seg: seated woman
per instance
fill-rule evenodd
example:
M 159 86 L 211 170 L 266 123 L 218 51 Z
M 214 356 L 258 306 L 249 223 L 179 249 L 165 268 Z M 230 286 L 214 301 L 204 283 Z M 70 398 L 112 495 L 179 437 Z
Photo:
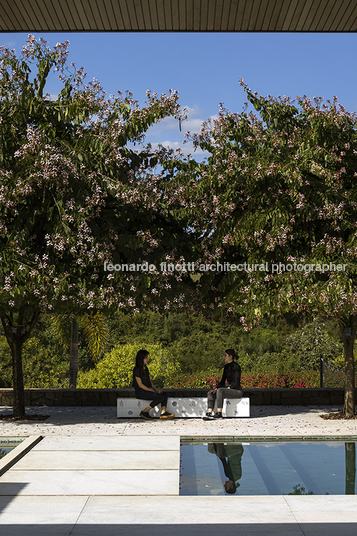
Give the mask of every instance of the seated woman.
M 133 383 L 135 390 L 135 395 L 137 399 L 143 399 L 152 401 L 145 409 L 140 412 L 140 417 L 151 421 L 154 418 L 148 412 L 157 405 L 161 404 L 161 412 L 160 419 L 173 419 L 175 415 L 166 411 L 166 408 L 168 395 L 157 389 L 150 378 L 149 371 L 147 365 L 149 358 L 149 352 L 145 350 L 139 350 L 136 357 L 136 365 L 133 370 Z
M 239 364 L 235 362 L 238 357 L 233 349 L 227 349 L 224 354 L 225 365 L 222 378 L 215 389 L 209 391 L 207 395 L 207 412 L 203 419 L 206 420 L 210 420 L 218 418 L 222 418 L 223 400 L 225 398 L 242 398 L 243 394 L 240 382 L 241 374 L 241 368 Z M 213 415 L 212 415 L 216 397 L 217 399 L 217 412 Z

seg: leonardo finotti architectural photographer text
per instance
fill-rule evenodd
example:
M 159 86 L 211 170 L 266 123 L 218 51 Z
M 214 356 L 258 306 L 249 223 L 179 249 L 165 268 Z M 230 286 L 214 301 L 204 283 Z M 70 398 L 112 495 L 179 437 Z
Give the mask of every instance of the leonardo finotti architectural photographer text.
M 206 264 L 195 262 L 169 263 L 165 262 L 161 262 L 158 269 L 155 264 L 149 264 L 149 262 L 124 264 L 114 264 L 110 262 L 104 262 L 104 271 L 129 272 L 134 272 L 138 271 L 147 272 L 155 272 L 159 271 L 168 273 L 171 272 L 207 272 L 211 271 L 218 272 L 258 272 L 278 273 L 287 272 L 310 272 L 314 271 L 323 273 L 328 272 L 336 272 L 346 271 L 348 264 L 326 263 L 284 263 L 280 262 L 275 264 L 266 262 L 260 263 L 246 263 L 234 264 L 229 262 L 219 263 L 210 263 Z

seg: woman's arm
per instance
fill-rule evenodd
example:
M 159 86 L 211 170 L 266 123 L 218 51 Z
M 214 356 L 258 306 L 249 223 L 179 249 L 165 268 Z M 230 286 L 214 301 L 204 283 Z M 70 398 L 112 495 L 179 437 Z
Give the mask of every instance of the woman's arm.
M 227 370 L 225 365 L 222 377 L 220 381 L 217 385 L 216 389 L 217 389 L 224 386 L 226 382 L 227 376 Z
M 226 370 L 225 368 L 223 374 L 222 378 L 215 388 L 207 392 L 209 393 L 206 394 L 211 394 L 216 392 L 218 388 L 223 387 L 225 385 L 226 377 L 225 372 L 226 374 Z
M 151 392 L 155 390 L 144 385 L 140 377 L 136 376 L 135 377 L 136 381 L 139 387 L 140 388 L 144 390 Z
M 163 392 L 158 389 L 156 387 L 151 380 L 150 378 L 151 385 L 154 390 L 156 393 L 160 393 L 160 394 Z

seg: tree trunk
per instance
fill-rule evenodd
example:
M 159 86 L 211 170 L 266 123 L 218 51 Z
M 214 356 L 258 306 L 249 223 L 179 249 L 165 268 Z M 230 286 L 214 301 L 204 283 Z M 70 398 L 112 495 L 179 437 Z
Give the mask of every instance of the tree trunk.
M 355 442 L 345 442 L 345 462 L 346 472 L 345 495 L 349 494 L 354 495 L 355 493 L 355 487 L 356 467 Z
M 13 416 L 16 418 L 21 418 L 25 417 L 25 399 L 22 364 L 22 349 L 23 345 L 28 338 L 39 316 L 39 312 L 35 311 L 30 322 L 26 326 L 22 324 L 24 320 L 24 308 L 20 308 L 19 313 L 19 321 L 15 328 L 8 316 L 1 317 L 1 320 L 6 338 L 11 350 L 12 357 L 13 379 Z
M 70 357 L 70 363 L 69 386 L 70 389 L 76 389 L 77 384 L 78 364 L 78 325 L 77 321 L 73 318 L 71 328 L 71 334 Z
M 355 414 L 355 375 L 354 356 L 353 352 L 355 337 L 356 339 L 357 321 L 357 317 L 353 316 L 349 316 L 349 325 L 347 325 L 340 319 L 340 327 L 344 350 L 345 368 L 345 386 L 344 403 L 343 414 L 347 417 L 353 417 Z
M 13 416 L 17 418 L 25 417 L 25 407 L 24 384 L 23 380 L 22 359 L 22 343 L 16 336 L 14 333 L 13 341 L 11 345 L 12 358 L 13 372 Z

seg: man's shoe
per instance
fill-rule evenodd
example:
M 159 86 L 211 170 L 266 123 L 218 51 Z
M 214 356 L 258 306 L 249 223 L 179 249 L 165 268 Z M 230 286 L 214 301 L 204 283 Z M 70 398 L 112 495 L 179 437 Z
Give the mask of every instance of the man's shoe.
M 153 420 L 153 417 L 148 413 L 150 412 L 141 411 L 140 413 L 140 417 L 147 420 Z
M 175 415 L 166 411 L 160 415 L 160 419 L 174 419 L 175 417 Z
M 214 418 L 213 414 L 211 413 L 213 412 L 208 412 L 205 414 L 206 415 L 201 418 L 204 420 L 213 420 Z
M 216 412 L 214 415 L 214 419 L 222 418 L 222 412 Z

